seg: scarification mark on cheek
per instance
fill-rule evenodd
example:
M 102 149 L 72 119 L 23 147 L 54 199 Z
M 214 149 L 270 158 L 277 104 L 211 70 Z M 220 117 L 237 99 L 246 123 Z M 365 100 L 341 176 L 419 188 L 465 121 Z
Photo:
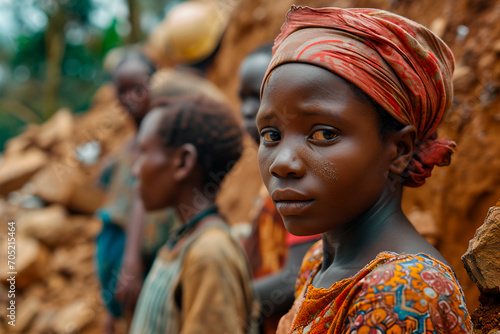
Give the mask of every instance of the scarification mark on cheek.
M 336 183 L 339 177 L 339 173 L 338 169 L 335 164 L 327 160 L 318 152 L 313 149 L 308 149 L 304 148 L 302 153 L 309 168 L 319 175 L 330 184 L 332 185 Z

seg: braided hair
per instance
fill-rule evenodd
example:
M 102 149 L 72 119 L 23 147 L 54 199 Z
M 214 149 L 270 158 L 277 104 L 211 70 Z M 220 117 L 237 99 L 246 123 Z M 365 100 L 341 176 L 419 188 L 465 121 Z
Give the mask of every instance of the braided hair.
M 203 96 L 197 95 L 184 95 L 166 100 L 157 107 L 164 107 L 165 112 L 160 122 L 158 134 L 162 140 L 164 147 L 178 147 L 184 144 L 189 143 L 196 147 L 199 161 L 203 174 L 204 182 L 215 181 L 218 189 L 225 175 L 229 172 L 241 155 L 243 147 L 242 131 L 230 108 L 225 105 Z

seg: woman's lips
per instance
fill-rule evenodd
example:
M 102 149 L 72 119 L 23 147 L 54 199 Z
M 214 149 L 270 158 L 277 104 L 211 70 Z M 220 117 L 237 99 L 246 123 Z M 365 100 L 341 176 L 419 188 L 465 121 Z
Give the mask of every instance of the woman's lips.
M 279 213 L 284 216 L 291 215 L 298 215 L 302 213 L 311 206 L 314 201 L 315 200 L 291 200 L 289 201 L 277 201 L 276 200 L 275 205 Z
M 284 216 L 289 215 L 296 215 L 300 214 L 310 207 L 314 200 L 307 196 L 299 192 L 289 189 L 278 189 L 272 192 L 271 196 L 279 213 Z

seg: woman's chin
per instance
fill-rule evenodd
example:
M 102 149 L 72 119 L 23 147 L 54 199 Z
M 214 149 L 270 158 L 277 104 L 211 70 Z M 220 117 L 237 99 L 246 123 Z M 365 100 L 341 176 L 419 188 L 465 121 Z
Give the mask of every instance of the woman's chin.
M 319 234 L 322 232 L 317 232 L 313 231 L 309 228 L 307 228 L 307 222 L 302 221 L 300 222 L 290 217 L 290 219 L 284 219 L 284 225 L 288 232 L 296 236 L 307 236 Z

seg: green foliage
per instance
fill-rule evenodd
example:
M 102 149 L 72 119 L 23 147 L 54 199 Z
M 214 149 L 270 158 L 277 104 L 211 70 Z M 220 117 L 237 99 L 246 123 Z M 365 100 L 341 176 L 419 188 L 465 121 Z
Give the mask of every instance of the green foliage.
M 11 68 L 15 68 L 22 65 L 28 67 L 31 76 L 37 78 L 43 77 L 45 64 L 45 47 L 44 32 L 39 32 L 29 36 L 19 36 L 14 40 L 17 47 L 17 51 L 15 57 L 12 58 L 10 64 Z
M 120 38 L 119 34 L 117 32 L 117 20 L 115 19 L 109 28 L 104 32 L 101 45 L 102 45 L 101 54 L 102 55 L 106 54 L 108 51 L 114 48 L 124 44 L 124 40 Z
M 8 10 L 17 26 L 17 36 L 0 35 L 0 80 L 7 69 L 9 73 L 7 82 L 0 81 L 0 153 L 7 139 L 18 134 L 27 123 L 41 123 L 51 114 L 46 112 L 47 98 L 47 88 L 49 81 L 57 87 L 55 108 L 67 107 L 76 112 L 82 112 L 88 109 L 89 103 L 93 95 L 106 79 L 106 75 L 103 71 L 102 64 L 105 55 L 108 51 L 125 43 L 129 37 L 118 34 L 120 26 L 126 18 L 114 19 L 108 28 L 102 29 L 92 25 L 90 19 L 96 5 L 108 4 L 112 1 L 122 1 L 122 4 L 148 14 L 148 22 L 153 24 L 160 21 L 166 11 L 174 5 L 186 0 L 110 0 L 106 3 L 93 0 L 11 0 L 8 5 L 0 5 L 0 10 Z M 54 64 L 54 59 L 48 59 L 48 41 L 52 41 L 51 34 L 62 34 L 57 36 L 61 44 L 60 58 L 55 59 L 61 70 L 55 81 L 47 77 L 48 63 Z M 145 33 L 136 31 L 141 27 L 134 26 L 136 36 L 135 40 Z M 40 29 L 45 21 L 45 28 Z
M 45 14 L 48 22 L 43 31 L 31 31 L 26 28 L 20 29 L 18 35 L 11 39 L 11 51 L 0 49 L 0 71 L 2 64 L 11 70 L 10 80 L 4 84 L 0 84 L 0 153 L 8 137 L 16 136 L 27 122 L 43 122 L 46 101 L 47 73 L 47 43 L 52 32 L 63 32 L 63 53 L 56 103 L 57 108 L 67 107 L 76 112 L 80 112 L 86 110 L 93 95 L 107 78 L 102 69 L 102 62 L 106 52 L 125 43 L 126 36 L 120 36 L 117 29 L 118 23 L 116 18 L 108 28 L 102 30 L 90 24 L 90 16 L 95 5 L 93 0 L 16 0 L 11 6 L 19 27 L 27 27 L 30 19 L 22 15 L 24 8 L 30 6 L 38 7 L 38 13 Z M 68 36 L 79 37 L 68 40 Z
M 92 8 L 92 4 L 90 0 L 70 0 L 62 1 L 58 0 L 59 4 L 63 10 L 65 15 L 67 19 L 72 19 L 84 24 L 88 23 L 88 15 Z M 38 0 L 39 3 L 42 0 Z

